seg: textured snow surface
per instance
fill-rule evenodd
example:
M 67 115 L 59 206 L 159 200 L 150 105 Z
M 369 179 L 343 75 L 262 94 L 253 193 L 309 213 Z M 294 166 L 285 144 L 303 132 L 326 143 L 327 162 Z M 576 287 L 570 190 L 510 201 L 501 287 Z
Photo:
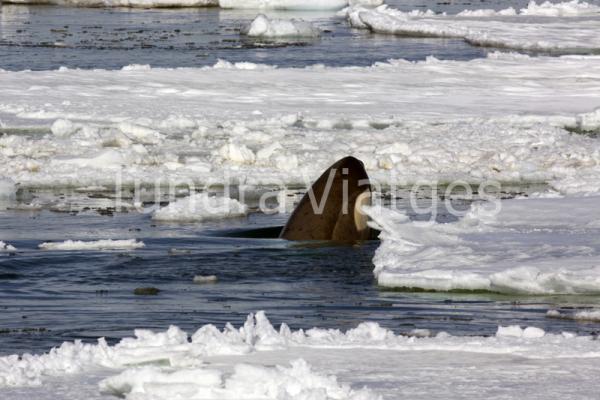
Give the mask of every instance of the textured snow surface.
M 108 240 L 88 241 L 77 241 L 69 240 L 62 242 L 46 242 L 39 245 L 39 248 L 43 250 L 77 251 L 87 250 L 91 251 L 100 250 L 124 250 L 141 248 L 145 246 L 143 242 L 134 239 L 122 240 L 116 240 L 106 239 Z
M 567 198 L 518 199 L 502 201 L 497 215 L 492 204 L 475 203 L 465 217 L 457 222 L 445 224 L 410 221 L 402 212 L 381 208 L 369 208 L 369 214 L 382 229 L 382 243 L 374 256 L 375 274 L 381 286 L 415 288 L 444 291 L 453 290 L 482 290 L 509 293 L 542 294 L 600 294 L 600 246 L 596 238 L 600 232 L 600 197 Z
M 472 182 L 494 179 L 506 182 L 548 182 L 564 193 L 600 191 L 600 143 L 595 139 L 565 130 L 595 131 L 600 125 L 600 56 L 531 57 L 495 52 L 487 58 L 470 61 L 442 61 L 432 58 L 422 62 L 393 61 L 366 68 L 330 68 L 282 69 L 247 63 L 220 62 L 213 68 L 185 69 L 159 69 L 133 67 L 118 71 L 64 69 L 46 72 L 0 72 L 0 118 L 8 129 L 32 130 L 36 135 L 6 134 L 0 138 L 0 165 L 4 174 L 25 187 L 114 186 L 119 173 L 123 184 L 167 182 L 194 182 L 199 189 L 208 182 L 249 184 L 306 185 L 331 163 L 348 154 L 362 158 L 370 175 L 383 184 L 462 179 Z
M 234 398 L 295 399 L 391 399 L 403 393 L 413 398 L 447 398 L 448 394 L 461 398 L 478 393 L 490 398 L 523 395 L 529 398 L 558 398 L 566 393 L 581 399 L 594 392 L 592 382 L 597 371 L 600 348 L 595 338 L 570 334 L 548 334 L 539 328 L 511 326 L 498 328 L 497 335 L 490 337 L 457 337 L 442 333 L 429 337 L 400 336 L 374 323 L 366 322 L 347 332 L 319 329 L 292 331 L 284 324 L 277 331 L 262 312 L 250 316 L 242 327 L 236 328 L 228 324 L 222 331 L 211 325 L 204 325 L 191 336 L 174 325 L 162 333 L 136 329 L 134 338 L 127 338 L 111 347 L 101 338 L 97 344 L 67 343 L 42 355 L 9 356 L 0 358 L 0 393 L 14 400 L 29 398 L 53 399 L 100 398 L 104 395 L 124 396 L 129 399 L 230 399 Z M 534 373 L 536 379 L 522 379 Z M 459 390 L 455 387 L 461 382 L 465 387 Z
M 485 9 L 475 10 L 466 10 L 456 15 L 436 14 L 430 11 L 422 11 L 416 10 L 405 12 L 384 5 L 375 9 L 358 6 L 351 7 L 344 12 L 352 26 L 359 28 L 368 29 L 375 32 L 411 36 L 423 36 L 461 38 L 474 45 L 517 49 L 583 53 L 600 49 L 600 33 L 597 28 L 600 21 L 600 7 L 576 0 L 562 3 L 529 3 L 528 7 L 517 11 L 512 8 L 499 11 Z
M 300 20 L 272 19 L 263 14 L 260 14 L 251 22 L 249 26 L 245 28 L 244 33 L 248 36 L 252 37 L 273 38 L 315 38 L 320 36 L 321 31 L 311 23 L 306 21 Z
M 169 205 L 158 210 L 153 215 L 153 219 L 163 221 L 199 221 L 220 219 L 244 216 L 248 211 L 247 206 L 234 199 L 223 197 L 218 197 L 210 196 L 205 193 L 198 193 L 171 203 Z

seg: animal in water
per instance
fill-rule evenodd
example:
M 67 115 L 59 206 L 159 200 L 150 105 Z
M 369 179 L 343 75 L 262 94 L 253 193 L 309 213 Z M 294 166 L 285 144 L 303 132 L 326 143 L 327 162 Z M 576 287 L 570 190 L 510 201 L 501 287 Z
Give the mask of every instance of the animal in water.
M 363 163 L 355 157 L 348 156 L 338 161 L 325 170 L 304 196 L 293 212 L 280 234 L 280 238 L 299 241 L 310 240 L 328 240 L 346 242 L 351 242 L 371 239 L 372 235 L 371 229 L 368 225 L 368 216 L 362 212 L 362 206 L 371 204 L 371 184 Z

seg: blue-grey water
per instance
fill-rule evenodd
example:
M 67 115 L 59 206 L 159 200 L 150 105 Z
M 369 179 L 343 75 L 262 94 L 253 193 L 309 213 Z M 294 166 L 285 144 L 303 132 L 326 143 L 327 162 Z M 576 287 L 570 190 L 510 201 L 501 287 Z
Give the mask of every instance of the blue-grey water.
M 11 209 L 0 211 L 0 239 L 17 247 L 18 253 L 0 253 L 0 354 L 46 351 L 68 339 L 94 340 L 103 335 L 113 342 L 132 333 L 133 328 L 166 329 L 171 323 L 191 331 L 204 324 L 242 323 L 250 311 L 266 310 L 273 323 L 287 322 L 292 328 L 323 327 L 349 329 L 366 320 L 376 321 L 398 333 L 423 328 L 463 335 L 494 334 L 498 325 L 533 325 L 555 332 L 565 330 L 591 334 L 600 329 L 598 324 L 546 318 L 547 309 L 598 304 L 598 297 L 557 296 L 553 297 L 509 296 L 482 294 L 386 292 L 375 284 L 371 259 L 379 243 L 371 242 L 356 246 L 301 245 L 276 239 L 245 238 L 234 235 L 240 229 L 282 225 L 287 216 L 255 214 L 243 219 L 199 224 L 156 224 L 146 213 L 111 213 L 101 207 L 77 207 L 74 213 L 48 204 L 41 210 L 26 211 Z M 301 66 L 319 63 L 330 65 L 367 65 L 392 58 L 422 59 L 430 55 L 450 59 L 470 59 L 484 56 L 490 50 L 471 46 L 460 40 L 388 37 L 350 29 L 344 20 L 323 13 L 286 14 L 282 16 L 313 19 L 326 33 L 318 40 L 300 43 L 261 43 L 240 38 L 239 29 L 257 14 L 251 11 L 225 11 L 214 8 L 153 10 L 89 9 L 68 7 L 0 5 L 0 68 L 8 70 L 44 70 L 66 66 L 76 68 L 118 68 L 131 64 L 149 64 L 157 67 L 210 66 L 219 58 L 231 61 L 247 61 L 289 66 Z M 37 245 L 49 241 L 105 239 L 141 239 L 147 247 L 133 251 L 40 251 Z M 456 12 L 466 8 L 501 8 L 525 5 L 525 1 L 438 2 L 393 0 L 388 2 L 401 9 L 428 8 L 438 11 Z M 218 283 L 198 286 L 192 282 L 194 275 L 217 275 Z M 138 287 L 156 287 L 162 291 L 156 296 L 136 296 L 133 292 Z M 93 205 L 94 195 L 78 194 Z M 32 197 L 21 199 L 24 204 Z
M 352 246 L 294 243 L 278 239 L 241 237 L 247 229 L 282 225 L 289 216 L 254 213 L 247 218 L 207 223 L 172 224 L 156 223 L 148 213 L 112 213 L 103 206 L 99 208 L 78 204 L 74 212 L 60 212 L 50 206 L 38 211 L 0 210 L 0 239 L 7 240 L 19 250 L 14 254 L 0 253 L 0 354 L 31 352 L 42 352 L 67 340 L 81 339 L 92 341 L 102 336 L 114 342 L 139 327 L 162 330 L 173 323 L 191 332 L 207 322 L 222 326 L 227 322 L 242 324 L 249 313 L 264 309 L 274 323 L 286 322 L 293 328 L 324 327 L 348 330 L 364 320 L 375 321 L 399 333 L 407 333 L 416 327 L 462 335 L 494 335 L 498 325 L 534 325 L 553 332 L 568 331 L 591 334 L 600 328 L 598 324 L 546 318 L 548 309 L 596 304 L 600 300 L 592 296 L 553 296 L 541 297 L 500 295 L 488 293 L 420 293 L 387 291 L 379 288 L 374 280 L 372 258 L 379 242 L 374 241 Z M 78 240 L 95 240 L 104 238 L 135 239 L 143 241 L 147 247 L 133 251 L 44 251 L 37 249 L 40 243 L 49 241 Z M 217 275 L 218 283 L 201 285 L 192 283 L 195 275 Z M 161 290 L 157 296 L 136 296 L 134 290 L 141 287 L 154 287 Z M 450 221 L 454 218 L 440 208 L 438 221 Z M 454 200 L 455 209 L 467 209 L 469 202 Z M 416 219 L 407 204 L 399 203 L 399 207 L 405 209 Z M 91 193 L 88 200 L 90 205 L 98 200 Z M 85 202 L 87 194 L 79 194 L 80 200 Z
M 343 18 L 335 17 L 335 12 L 272 12 L 268 14 L 284 18 L 301 18 L 311 20 L 325 32 L 318 40 L 289 43 L 276 43 L 240 37 L 240 29 L 251 21 L 259 13 L 254 10 L 223 10 L 215 8 L 153 9 L 146 10 L 119 8 L 93 9 L 53 6 L 0 5 L 0 68 L 7 70 L 47 70 L 61 67 L 117 69 L 130 64 L 148 64 L 154 67 L 192 67 L 212 65 L 220 58 L 233 62 L 244 61 L 282 66 L 302 67 L 319 63 L 332 66 L 369 65 L 377 62 L 400 58 L 411 60 L 421 60 L 430 55 L 443 59 L 471 59 L 485 56 L 490 49 L 474 47 L 459 39 L 421 38 L 400 38 L 388 35 L 379 35 L 360 30 L 351 29 Z M 510 1 L 505 0 L 451 1 L 390 0 L 387 4 L 404 10 L 431 9 L 437 12 L 456 12 L 469 8 L 488 8 L 501 9 L 509 6 L 522 7 L 528 2 L 522 0 Z

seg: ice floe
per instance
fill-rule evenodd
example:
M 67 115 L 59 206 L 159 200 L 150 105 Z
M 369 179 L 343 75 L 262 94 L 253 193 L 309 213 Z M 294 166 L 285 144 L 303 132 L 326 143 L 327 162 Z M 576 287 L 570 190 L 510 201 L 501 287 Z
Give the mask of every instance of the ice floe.
M 528 6 L 518 12 L 512 8 L 499 11 L 489 10 L 467 10 L 456 15 L 436 14 L 430 11 L 422 11 L 416 10 L 405 12 L 383 5 L 375 9 L 358 6 L 352 7 L 345 11 L 350 24 L 357 28 L 368 29 L 375 32 L 417 37 L 421 36 L 461 38 L 474 45 L 529 50 L 553 51 L 567 53 L 577 52 L 582 53 L 594 52 L 600 48 L 600 34 L 597 27 L 600 22 L 600 7 L 576 0 L 563 3 L 551 3 L 547 2 L 540 4 L 531 1 Z
M 600 190 L 600 144 L 592 135 L 600 126 L 600 56 L 531 57 L 510 53 L 491 53 L 487 58 L 470 61 L 444 61 L 431 58 L 421 62 L 392 61 L 371 67 L 286 69 L 247 63 L 233 64 L 222 60 L 213 68 L 102 70 L 67 70 L 39 72 L 0 72 L 0 116 L 7 129 L 47 131 L 36 135 L 4 134 L 0 139 L 0 164 L 4 173 L 23 187 L 115 186 L 118 174 L 123 185 L 154 184 L 158 181 L 192 182 L 199 188 L 210 182 L 255 185 L 306 185 L 336 159 L 351 154 L 364 160 L 369 174 L 383 185 L 460 179 L 475 182 L 493 179 L 505 182 L 546 182 L 564 193 L 596 192 Z M 28 87 L 42 87 L 34 97 L 27 94 Z
M 260 14 L 244 29 L 243 33 L 248 36 L 252 37 L 271 38 L 314 38 L 319 37 L 322 32 L 310 22 L 301 20 L 292 20 L 268 18 L 265 14 Z
M 13 400 L 24 399 L 36 393 L 38 386 L 50 399 L 58 389 L 65 398 L 76 398 L 84 390 L 93 399 L 109 394 L 135 399 L 207 398 L 212 399 L 243 398 L 290 399 L 365 399 L 392 398 L 400 386 L 411 393 L 427 393 L 428 398 L 444 398 L 448 391 L 435 388 L 443 382 L 453 385 L 464 381 L 468 375 L 482 384 L 471 389 L 485 392 L 489 377 L 512 383 L 504 371 L 525 368 L 536 372 L 537 378 L 553 382 L 554 386 L 541 390 L 550 393 L 565 383 L 560 377 L 574 366 L 585 371 L 568 376 L 582 382 L 593 377 L 593 367 L 600 355 L 599 343 L 591 336 L 578 336 L 572 333 L 550 334 L 538 328 L 513 326 L 499 327 L 496 335 L 488 337 L 466 337 L 452 336 L 442 332 L 430 337 L 422 337 L 397 335 L 375 323 L 366 322 L 346 332 L 314 328 L 306 331 L 293 331 L 284 323 L 276 330 L 262 311 L 249 316 L 243 326 L 236 328 L 228 323 L 222 331 L 212 325 L 203 326 L 191 335 L 174 326 L 163 332 L 136 330 L 135 337 L 123 339 L 112 347 L 102 338 L 95 344 L 66 342 L 46 354 L 34 355 L 29 354 L 0 357 L 0 389 Z M 517 387 L 530 393 L 536 389 L 525 384 L 493 389 L 506 395 Z M 576 385 L 577 394 L 587 394 L 586 385 Z M 56 386 L 59 382 L 74 389 L 73 394 Z M 470 368 L 456 368 L 464 363 Z
M 375 268 L 374 272 L 379 284 L 383 286 L 445 291 L 454 290 L 481 290 L 508 293 L 541 294 L 600 294 L 600 248 L 595 238 L 600 232 L 600 202 L 598 197 L 580 197 L 576 198 L 549 198 L 508 200 L 500 203 L 500 211 L 490 204 L 474 204 L 470 212 L 458 222 L 445 224 L 412 221 L 402 212 L 381 208 L 370 208 L 368 213 L 382 230 L 382 242 L 374 258 Z
M 16 248 L 13 246 L 2 241 L 0 241 L 0 252 L 12 252 L 16 251 Z
M 553 318 L 569 319 L 581 321 L 600 322 L 600 310 L 596 309 L 592 309 L 588 310 L 572 310 L 570 311 L 550 310 L 547 312 L 547 316 Z
M 185 198 L 180 199 L 154 212 L 153 219 L 160 221 L 172 221 L 177 222 L 214 220 L 218 219 L 238 217 L 246 215 L 248 211 L 248 207 L 237 200 L 228 197 L 218 196 L 211 196 L 206 193 L 197 193 Z
M 43 250 L 70 251 L 84 251 L 107 250 L 128 250 L 141 248 L 145 246 L 143 242 L 133 239 L 123 240 L 119 240 L 105 239 L 107 240 L 87 241 L 77 241 L 69 240 L 62 242 L 46 242 L 39 245 L 39 248 Z

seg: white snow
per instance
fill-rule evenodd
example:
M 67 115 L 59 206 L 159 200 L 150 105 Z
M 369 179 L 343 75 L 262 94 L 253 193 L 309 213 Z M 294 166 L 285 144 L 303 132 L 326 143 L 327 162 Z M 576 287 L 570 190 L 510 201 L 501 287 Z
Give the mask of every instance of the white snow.
M 557 310 L 550 310 L 546 313 L 548 317 L 565 319 L 569 319 L 581 321 L 600 322 L 600 310 L 596 309 L 592 309 L 588 310 L 582 310 L 571 312 L 564 312 Z
M 12 4 L 47 4 L 67 6 L 88 7 L 121 7 L 144 8 L 161 8 L 184 7 L 194 7 L 219 6 L 219 0 L 3 0 L 3 3 Z
M 211 196 L 206 193 L 197 193 L 185 198 L 180 199 L 154 212 L 153 219 L 160 221 L 174 221 L 178 222 L 193 221 L 200 221 L 239 217 L 247 215 L 248 210 L 247 206 L 232 198 L 220 196 Z
M 476 203 L 465 217 L 457 222 L 444 224 L 410 221 L 404 213 L 378 207 L 368 208 L 368 213 L 382 230 L 382 245 L 376 250 L 374 272 L 380 285 L 391 287 L 416 288 L 441 291 L 458 290 L 481 290 L 508 293 L 543 294 L 600 294 L 600 247 L 595 239 L 600 232 L 600 202 L 598 197 L 569 197 L 508 200 L 501 202 L 499 214 L 493 213 L 495 205 Z
M 292 38 L 296 37 L 313 38 L 319 37 L 321 33 L 320 30 L 311 23 L 307 21 L 300 20 L 272 19 L 263 14 L 259 14 L 244 30 L 244 34 L 251 37 L 274 38 Z
M 142 399 L 149 395 L 154 399 L 170 400 L 174 398 L 205 400 L 236 399 L 281 399 L 364 400 L 376 400 L 380 398 L 367 390 L 354 391 L 347 385 L 340 385 L 335 377 L 317 374 L 303 359 L 291 361 L 291 367 L 278 366 L 268 367 L 245 364 L 235 364 L 232 375 L 224 379 L 221 371 L 210 368 L 193 368 L 166 372 L 156 367 L 145 367 L 127 370 L 121 374 L 101 381 L 99 386 L 102 392 L 119 396 L 124 396 L 128 399 Z
M 16 248 L 13 246 L 2 241 L 0 241 L 0 253 L 3 252 L 12 252 L 16 251 Z
M 457 178 L 476 183 L 490 178 L 506 182 L 547 182 L 565 194 L 600 191 L 600 145 L 598 140 L 566 131 L 564 126 L 593 131 L 600 127 L 600 56 L 531 57 L 509 53 L 492 53 L 488 58 L 469 61 L 443 61 L 432 58 L 422 62 L 392 61 L 371 67 L 286 69 L 246 63 L 235 64 L 221 62 L 214 68 L 163 69 L 111 71 L 97 70 L 69 70 L 38 72 L 0 72 L 0 118 L 7 128 L 46 129 L 53 135 L 5 135 L 0 138 L 0 164 L 3 174 L 26 187 L 104 186 L 114 188 L 117 174 L 121 174 L 123 185 L 155 184 L 156 180 L 194 183 L 198 189 L 211 182 L 253 185 L 306 185 L 338 158 L 351 154 L 363 159 L 370 175 L 382 184 L 411 184 L 421 180 L 446 182 Z M 48 87 L 29 96 L 27 89 L 33 86 Z
M 481 10 L 466 10 L 457 15 L 435 14 L 430 11 L 415 11 L 405 12 L 384 5 L 375 9 L 358 6 L 352 7 L 345 12 L 351 25 L 357 28 L 368 29 L 375 32 L 417 37 L 421 36 L 461 38 L 474 45 L 529 50 L 556 51 L 566 53 L 578 52 L 587 53 L 600 49 L 600 33 L 597 28 L 600 21 L 600 7 L 576 0 L 557 4 L 546 2 L 539 5 L 534 2 L 529 3 L 528 7 L 517 12 L 511 8 L 499 11 L 485 9 Z
M 87 399 L 99 399 L 104 394 L 125 396 L 129 399 L 206 398 L 210 399 L 253 398 L 278 399 L 396 399 L 400 390 L 409 398 L 445 399 L 449 393 L 468 395 L 477 393 L 488 398 L 556 398 L 566 386 L 573 398 L 585 398 L 593 394 L 600 350 L 594 338 L 566 333 L 553 335 L 534 327 L 499 327 L 496 335 L 489 337 L 459 337 L 441 333 L 431 337 L 400 336 L 374 323 L 366 322 L 346 332 L 314 328 L 307 331 L 292 331 L 284 323 L 277 331 L 262 312 L 249 316 L 243 327 L 235 328 L 229 324 L 221 331 L 211 325 L 204 325 L 191 336 L 174 326 L 162 333 L 136 329 L 134 338 L 126 338 L 112 347 L 101 338 L 97 344 L 65 343 L 46 354 L 0 357 L 0 391 L 10 399 L 47 398 L 78 399 L 84 392 Z M 536 379 L 522 379 L 527 374 L 535 374 Z M 456 386 L 467 385 L 458 392 Z
M 348 6 L 348 0 L 219 0 L 219 7 L 227 9 L 262 9 L 285 10 L 338 10 Z
M 46 242 L 39 245 L 38 247 L 43 250 L 74 251 L 79 251 L 112 250 L 125 250 L 141 248 L 145 246 L 143 242 L 133 239 L 123 240 L 119 240 L 105 239 L 107 240 L 87 241 L 77 241 L 69 240 L 62 242 Z
M 193 279 L 193 283 L 200 284 L 215 283 L 219 280 L 218 279 L 216 275 L 195 275 Z

